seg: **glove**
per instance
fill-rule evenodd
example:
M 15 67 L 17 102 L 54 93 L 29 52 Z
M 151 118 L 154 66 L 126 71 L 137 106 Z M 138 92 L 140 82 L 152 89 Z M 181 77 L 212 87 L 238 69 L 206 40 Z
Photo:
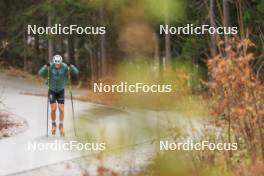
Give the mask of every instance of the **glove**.
M 70 67 L 72 65 L 69 63 L 67 63 L 67 66 Z
M 47 63 L 46 66 L 49 67 L 50 65 L 50 63 Z

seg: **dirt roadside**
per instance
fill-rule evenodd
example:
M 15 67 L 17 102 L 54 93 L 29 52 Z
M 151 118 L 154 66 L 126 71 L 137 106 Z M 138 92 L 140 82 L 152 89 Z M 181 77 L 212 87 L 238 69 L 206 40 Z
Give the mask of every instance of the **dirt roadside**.
M 21 118 L 17 117 L 13 114 L 12 114 L 5 110 L 0 110 L 0 139 L 7 137 L 10 137 L 24 131 L 27 127 L 27 124 L 25 120 Z

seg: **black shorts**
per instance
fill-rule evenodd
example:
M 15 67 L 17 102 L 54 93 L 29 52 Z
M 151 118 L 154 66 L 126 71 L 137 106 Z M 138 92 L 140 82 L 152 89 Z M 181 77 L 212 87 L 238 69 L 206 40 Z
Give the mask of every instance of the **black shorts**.
M 57 92 L 50 90 L 49 93 L 49 98 L 50 104 L 56 103 L 56 102 L 60 104 L 64 104 L 64 96 L 65 98 L 64 93 L 64 89 L 62 90 Z

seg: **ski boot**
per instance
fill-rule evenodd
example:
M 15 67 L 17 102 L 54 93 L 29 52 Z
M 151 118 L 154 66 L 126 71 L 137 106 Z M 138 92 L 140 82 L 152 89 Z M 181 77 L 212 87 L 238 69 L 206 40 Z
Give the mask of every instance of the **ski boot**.
M 60 135 L 61 137 L 65 137 L 65 133 L 64 129 L 63 124 L 60 123 L 59 125 Z
M 52 122 L 52 127 L 51 131 L 52 135 L 56 135 L 56 129 L 57 127 L 55 122 Z

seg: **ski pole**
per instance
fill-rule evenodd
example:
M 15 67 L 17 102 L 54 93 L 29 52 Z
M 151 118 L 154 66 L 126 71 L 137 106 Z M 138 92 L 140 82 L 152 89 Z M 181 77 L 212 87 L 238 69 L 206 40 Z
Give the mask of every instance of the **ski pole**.
M 70 70 L 70 66 L 68 66 L 68 74 L 69 88 L 70 96 L 71 100 L 72 112 L 73 121 L 74 133 L 76 137 L 76 128 L 75 119 L 75 115 L 73 101 L 72 90 L 71 79 Z
M 47 81 L 48 87 L 47 102 L 47 113 L 46 128 L 46 135 L 48 138 L 48 130 L 49 116 L 49 96 L 50 90 L 49 92 L 50 87 L 49 89 L 50 74 L 50 70 L 48 65 L 48 83 Z

